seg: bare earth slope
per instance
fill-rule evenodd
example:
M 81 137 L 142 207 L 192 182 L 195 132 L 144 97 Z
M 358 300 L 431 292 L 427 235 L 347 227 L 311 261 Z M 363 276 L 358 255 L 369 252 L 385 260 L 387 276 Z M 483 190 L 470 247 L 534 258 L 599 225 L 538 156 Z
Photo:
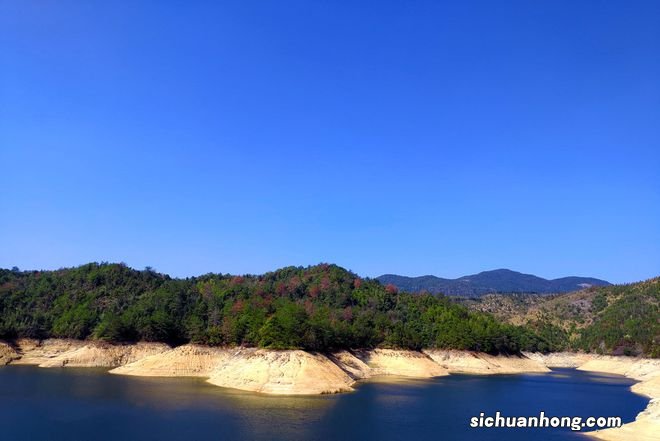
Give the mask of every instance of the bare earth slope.
M 428 378 L 438 376 L 448 375 L 448 371 L 434 362 L 430 357 L 420 352 L 406 350 L 376 349 L 368 351 L 354 351 L 354 355 L 369 367 L 371 376 L 390 375 L 420 378 Z
M 242 349 L 211 372 L 208 382 L 215 385 L 271 394 L 323 394 L 353 391 L 352 385 L 356 382 L 338 366 L 325 356 L 318 354 L 313 354 L 300 350 L 272 351 L 260 349 Z
M 4 342 L 0 342 L 0 366 L 5 365 L 16 359 L 20 358 L 20 355 L 13 346 L 9 344 Z
M 147 356 L 169 350 L 170 347 L 162 343 L 143 343 L 118 345 L 101 342 L 54 339 L 40 341 L 28 339 L 21 339 L 16 342 L 18 357 L 11 364 L 20 364 L 37 365 L 41 367 L 117 367 L 143 358 Z
M 550 369 L 541 362 L 525 356 L 507 356 L 501 355 L 495 356 L 483 353 L 452 350 L 441 350 L 432 349 L 424 351 L 431 359 L 448 370 L 449 372 L 456 373 L 478 374 L 482 375 L 487 374 L 510 374 L 530 372 L 548 372 Z
M 172 377 L 209 377 L 211 373 L 217 366 L 233 356 L 234 350 L 223 348 L 208 347 L 191 344 L 187 344 L 156 354 L 151 355 L 109 371 L 114 374 L 141 376 Z

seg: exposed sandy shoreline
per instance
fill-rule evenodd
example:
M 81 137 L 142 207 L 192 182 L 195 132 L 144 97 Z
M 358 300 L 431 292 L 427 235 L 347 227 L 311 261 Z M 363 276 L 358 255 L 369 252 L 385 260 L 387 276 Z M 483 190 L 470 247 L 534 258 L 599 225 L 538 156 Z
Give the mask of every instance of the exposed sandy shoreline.
M 640 381 L 631 387 L 632 392 L 647 396 L 651 399 L 647 407 L 637 415 L 636 420 L 619 428 L 606 429 L 583 433 L 587 435 L 599 439 L 611 441 L 660 441 L 660 359 L 644 359 L 629 357 L 621 357 L 568 353 L 555 353 L 546 355 L 538 354 L 524 354 L 527 356 L 545 363 L 549 367 L 575 367 L 580 370 L 599 372 L 622 375 Z
M 173 348 L 161 343 L 146 343 L 115 345 L 101 342 L 54 339 L 40 340 L 20 339 L 12 344 L 0 343 L 0 363 L 36 365 L 42 367 L 108 367 L 113 374 L 144 376 L 189 376 L 204 377 L 211 383 L 220 386 L 273 394 L 319 394 L 352 391 L 356 381 L 383 376 L 397 376 L 417 378 L 428 378 L 456 373 L 493 374 L 549 371 L 542 362 L 525 357 L 494 356 L 480 353 L 432 350 L 421 352 L 416 351 L 384 349 L 341 351 L 331 354 L 316 354 L 298 350 L 279 351 L 250 348 L 233 348 L 211 347 L 189 344 Z
M 640 360 L 632 358 L 618 357 L 604 357 L 592 360 L 577 368 L 579 369 L 620 374 L 641 381 L 630 388 L 634 392 L 649 397 L 651 400 L 645 410 L 638 414 L 635 421 L 624 425 L 622 427 L 603 430 L 590 433 L 590 435 L 600 439 L 612 441 L 625 440 L 645 441 L 660 440 L 660 360 Z
M 299 350 L 278 351 L 252 348 L 216 348 L 189 344 L 173 348 L 161 343 L 145 343 L 117 345 L 100 342 L 52 339 L 41 341 L 22 339 L 10 344 L 0 341 L 0 364 L 28 364 L 43 367 L 99 367 L 112 368 L 109 373 L 125 375 L 174 377 L 193 376 L 206 378 L 209 383 L 219 386 L 263 393 L 295 395 L 336 393 L 352 391 L 357 381 L 384 376 L 397 376 L 417 378 L 428 378 L 456 373 L 487 375 L 538 372 L 546 372 L 555 367 L 567 367 L 623 375 L 641 381 L 630 388 L 635 392 L 652 398 L 649 406 L 637 416 L 635 421 L 618 428 L 592 432 L 587 435 L 606 440 L 660 440 L 660 360 L 655 360 L 570 353 L 558 353 L 550 354 L 526 353 L 521 356 L 495 356 L 477 352 L 429 349 L 422 352 L 385 349 L 342 351 L 331 354 L 310 353 Z

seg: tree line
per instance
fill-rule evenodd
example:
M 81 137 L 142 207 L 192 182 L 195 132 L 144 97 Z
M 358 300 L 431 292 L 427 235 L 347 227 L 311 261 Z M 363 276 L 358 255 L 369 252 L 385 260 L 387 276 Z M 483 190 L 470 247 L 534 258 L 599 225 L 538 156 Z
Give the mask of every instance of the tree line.
M 492 353 L 517 353 L 523 350 L 546 352 L 561 349 L 563 344 L 555 329 L 506 324 L 485 313 L 473 312 L 441 295 L 400 293 L 394 286 L 384 286 L 375 280 L 362 278 L 336 265 L 324 264 L 307 267 L 289 267 L 261 275 L 240 276 L 212 274 L 178 280 L 149 269 L 138 271 L 123 264 L 91 263 L 79 267 L 49 271 L 0 270 L 0 338 L 7 339 L 25 337 L 41 339 L 49 337 L 104 340 L 112 342 L 159 341 L 176 345 L 188 342 L 210 345 L 240 345 L 279 349 L 297 348 L 314 351 L 329 351 L 338 349 L 386 347 L 411 349 L 440 348 L 474 350 Z

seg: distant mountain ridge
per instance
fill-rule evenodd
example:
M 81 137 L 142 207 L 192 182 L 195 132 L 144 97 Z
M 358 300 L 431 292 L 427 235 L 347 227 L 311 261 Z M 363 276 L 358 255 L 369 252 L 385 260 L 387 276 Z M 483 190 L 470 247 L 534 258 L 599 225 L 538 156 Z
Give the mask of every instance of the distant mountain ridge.
M 442 293 L 447 295 L 462 296 L 479 296 L 492 293 L 534 293 L 545 294 L 570 292 L 594 286 L 608 286 L 612 284 L 604 280 L 588 277 L 577 277 L 573 276 L 549 280 L 533 275 L 525 274 L 507 269 L 498 269 L 452 279 L 442 278 L 430 275 L 415 277 L 410 277 L 391 274 L 382 275 L 376 278 L 383 284 L 396 286 L 399 290 L 409 292 L 428 292 L 434 294 Z

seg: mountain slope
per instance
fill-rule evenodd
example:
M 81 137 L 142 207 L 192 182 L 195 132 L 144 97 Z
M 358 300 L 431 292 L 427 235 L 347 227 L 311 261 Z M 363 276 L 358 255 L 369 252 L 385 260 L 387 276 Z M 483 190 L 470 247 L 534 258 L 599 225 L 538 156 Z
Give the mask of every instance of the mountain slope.
M 528 326 L 537 331 L 553 329 L 555 334 L 564 334 L 565 349 L 581 350 L 620 355 L 645 355 L 653 357 L 660 357 L 660 278 L 655 278 L 646 281 L 632 284 L 590 288 L 576 292 L 546 296 L 521 294 L 513 295 L 489 294 L 476 299 L 459 299 L 458 301 L 472 310 L 489 313 L 512 324 Z
M 491 293 L 539 293 L 544 294 L 569 292 L 593 286 L 610 286 L 609 282 L 598 279 L 586 277 L 567 277 L 550 280 L 535 276 L 505 269 L 499 269 L 453 279 L 448 279 L 431 276 L 410 277 L 388 274 L 377 277 L 380 282 L 386 285 L 393 285 L 402 291 L 411 292 L 428 292 L 434 294 L 440 293 L 448 295 L 467 296 L 479 296 Z

